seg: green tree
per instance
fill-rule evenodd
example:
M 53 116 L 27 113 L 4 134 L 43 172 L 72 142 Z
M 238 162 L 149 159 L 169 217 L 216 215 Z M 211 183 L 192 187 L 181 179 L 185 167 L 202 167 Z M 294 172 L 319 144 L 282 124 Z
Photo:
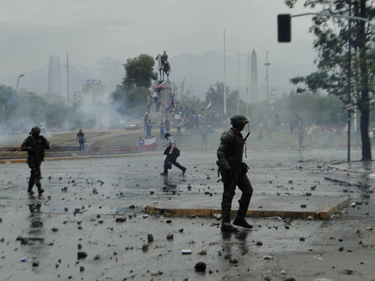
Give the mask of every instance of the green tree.
M 142 54 L 137 57 L 132 59 L 127 59 L 125 66 L 126 75 L 123 81 L 123 85 L 128 88 L 144 87 L 147 88 L 151 87 L 151 80 L 157 80 L 157 73 L 153 72 L 153 67 L 154 69 L 155 62 L 154 58 L 146 54 Z
M 316 93 L 320 89 L 326 90 L 331 94 L 338 95 L 346 104 L 348 92 L 348 85 L 349 77 L 352 87 L 351 95 L 352 101 L 361 113 L 361 120 L 360 124 L 362 141 L 362 160 L 367 161 L 372 160 L 371 149 L 371 145 L 369 135 L 369 126 L 370 108 L 373 103 L 374 83 L 374 68 L 375 52 L 372 48 L 374 45 L 374 30 L 366 23 L 362 21 L 352 21 L 352 28 L 349 35 L 349 27 L 347 19 L 333 18 L 318 15 L 313 17 L 313 24 L 309 31 L 316 36 L 313 45 L 317 52 L 317 57 L 316 61 L 318 70 L 304 77 L 297 77 L 290 80 L 293 84 L 304 83 L 307 89 Z M 375 18 L 375 8 L 370 0 L 305 0 L 305 7 L 315 8 L 321 6 L 321 13 L 340 15 L 350 15 L 371 20 Z M 351 53 L 353 53 L 352 75 L 349 76 L 348 63 L 349 37 L 351 42 Z M 292 8 L 298 0 L 285 0 L 286 5 Z M 299 87 L 298 91 L 301 92 L 307 90 Z
M 14 89 L 11 87 L 3 85 L 0 85 L 0 112 L 1 122 L 5 122 L 10 119 L 13 114 L 18 106 L 20 101 Z

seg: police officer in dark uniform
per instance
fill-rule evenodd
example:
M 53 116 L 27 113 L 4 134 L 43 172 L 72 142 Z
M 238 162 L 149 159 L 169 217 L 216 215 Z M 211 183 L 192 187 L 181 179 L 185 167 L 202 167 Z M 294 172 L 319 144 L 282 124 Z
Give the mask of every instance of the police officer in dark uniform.
M 28 151 L 28 157 L 27 161 L 28 165 L 31 170 L 29 181 L 28 194 L 35 194 L 32 190 L 35 183 L 37 187 L 40 196 L 44 191 L 41 185 L 41 171 L 40 169 L 41 163 L 44 159 L 45 149 L 50 149 L 50 145 L 44 136 L 40 135 L 41 131 L 39 127 L 33 127 L 28 138 L 25 139 L 21 146 L 21 151 Z
M 217 153 L 219 170 L 222 176 L 222 180 L 224 185 L 224 189 L 222 201 L 222 224 L 221 229 L 222 231 L 233 232 L 239 230 L 231 224 L 231 209 L 232 201 L 235 191 L 237 185 L 242 192 L 242 195 L 239 201 L 239 209 L 233 224 L 237 226 L 241 226 L 245 228 L 253 228 L 245 219 L 250 201 L 252 196 L 253 190 L 252 186 L 246 174 L 248 170 L 248 166 L 242 160 L 245 141 L 241 133 L 248 121 L 245 116 L 239 115 L 234 115 L 231 119 L 232 128 L 224 132 L 221 136 L 221 141 Z

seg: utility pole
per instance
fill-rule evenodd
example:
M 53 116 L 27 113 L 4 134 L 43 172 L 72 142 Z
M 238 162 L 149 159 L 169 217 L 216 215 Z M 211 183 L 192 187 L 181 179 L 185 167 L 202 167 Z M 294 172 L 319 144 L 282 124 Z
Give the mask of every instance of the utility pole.
M 240 100 L 240 91 L 239 87 L 240 71 L 240 55 L 238 51 L 238 86 L 237 101 L 237 114 L 239 114 Z
M 349 47 L 348 54 L 348 95 L 347 99 L 348 99 L 347 103 L 350 104 L 351 102 L 351 21 L 352 20 L 348 19 L 348 30 L 349 34 L 348 41 L 348 49 Z M 348 110 L 348 150 L 347 161 L 349 162 L 351 161 L 350 156 L 351 136 L 351 110 Z M 349 18 L 351 15 L 351 1 L 349 1 Z
M 224 32 L 224 98 L 223 96 L 224 100 L 224 115 L 226 115 L 226 54 L 225 37 L 225 29 Z
M 269 79 L 268 68 L 270 65 L 270 63 L 268 61 L 268 52 L 267 50 L 266 57 L 266 63 L 264 64 L 266 67 L 266 71 L 268 72 L 266 72 L 267 88 L 267 101 L 269 101 Z
M 248 116 L 248 112 L 249 96 L 249 53 L 248 51 L 247 64 L 247 92 L 246 90 L 247 94 L 247 101 L 246 112 L 246 116 Z
M 69 101 L 70 97 L 69 90 L 69 67 L 68 52 L 67 54 L 67 105 L 69 108 Z

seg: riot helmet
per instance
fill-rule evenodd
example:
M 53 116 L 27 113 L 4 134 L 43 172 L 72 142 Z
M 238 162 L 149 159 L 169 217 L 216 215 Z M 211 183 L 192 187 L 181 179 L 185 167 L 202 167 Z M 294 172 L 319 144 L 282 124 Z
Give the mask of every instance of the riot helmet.
M 248 122 L 249 124 L 249 122 L 245 116 L 241 115 L 234 115 L 231 119 L 231 125 L 232 123 L 233 127 L 238 128 L 243 128 Z

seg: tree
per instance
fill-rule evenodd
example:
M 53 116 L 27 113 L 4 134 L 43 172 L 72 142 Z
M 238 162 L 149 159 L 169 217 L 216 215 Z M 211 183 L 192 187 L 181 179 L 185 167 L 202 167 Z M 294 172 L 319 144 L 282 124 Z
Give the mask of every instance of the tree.
M 154 69 L 155 62 L 154 58 L 146 54 L 142 54 L 137 57 L 132 59 L 127 59 L 125 66 L 126 76 L 124 77 L 123 84 L 126 87 L 130 88 L 143 87 L 147 88 L 151 87 L 151 80 L 157 80 L 157 73 L 153 72 L 153 67 Z
M 318 58 L 316 60 L 318 70 L 304 77 L 297 77 L 290 80 L 293 84 L 304 83 L 307 89 L 316 93 L 320 89 L 326 90 L 331 94 L 339 96 L 344 103 L 348 102 L 348 84 L 349 78 L 351 85 L 351 97 L 352 101 L 361 114 L 361 120 L 360 125 L 362 141 L 362 161 L 368 161 L 372 160 L 369 130 L 370 109 L 374 102 L 373 98 L 374 88 L 374 73 L 375 51 L 373 50 L 375 34 L 371 26 L 362 21 L 352 21 L 351 33 L 349 30 L 348 20 L 340 18 L 332 18 L 325 16 L 313 16 L 313 24 L 309 31 L 317 37 L 314 41 L 313 46 L 317 51 Z M 375 18 L 375 7 L 372 6 L 372 1 L 366 0 L 305 0 L 304 6 L 312 8 L 322 6 L 321 13 L 340 15 L 350 15 L 371 20 Z M 348 61 L 349 37 L 351 44 L 351 53 L 353 53 L 352 74 L 349 73 Z M 286 5 L 292 8 L 298 0 L 285 0 Z M 299 87 L 298 91 L 301 92 L 307 90 Z

